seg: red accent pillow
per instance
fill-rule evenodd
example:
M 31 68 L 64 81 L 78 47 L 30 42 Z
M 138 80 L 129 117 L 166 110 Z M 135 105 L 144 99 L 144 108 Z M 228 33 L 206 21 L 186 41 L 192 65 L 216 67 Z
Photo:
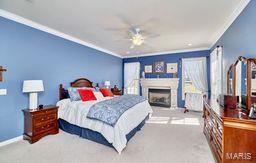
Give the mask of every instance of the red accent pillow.
M 78 91 L 80 95 L 82 101 L 86 101 L 97 100 L 92 90 L 80 89 L 78 89 Z
M 113 94 L 109 89 L 105 88 L 101 88 L 100 91 L 103 95 L 105 97 L 113 97 L 114 95 Z

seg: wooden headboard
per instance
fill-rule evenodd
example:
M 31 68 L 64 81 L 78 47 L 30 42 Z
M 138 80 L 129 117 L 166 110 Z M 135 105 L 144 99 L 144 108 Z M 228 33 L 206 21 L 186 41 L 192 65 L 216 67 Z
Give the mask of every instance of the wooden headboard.
M 89 80 L 85 78 L 80 78 L 70 83 L 70 86 L 73 87 L 93 87 L 92 84 L 93 83 Z M 64 85 L 60 84 L 59 89 L 59 100 L 60 100 L 68 98 L 67 95 L 67 90 L 62 86 Z

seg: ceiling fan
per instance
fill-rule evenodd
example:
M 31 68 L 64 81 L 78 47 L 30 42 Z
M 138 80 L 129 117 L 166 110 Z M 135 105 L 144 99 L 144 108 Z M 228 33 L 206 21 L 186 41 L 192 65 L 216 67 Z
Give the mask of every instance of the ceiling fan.
M 146 28 L 146 24 L 150 23 L 155 19 L 149 19 L 146 21 L 140 24 L 135 25 L 128 20 L 125 16 L 118 15 L 119 20 L 121 20 L 126 27 L 127 28 L 119 28 L 111 29 L 109 30 L 116 31 L 126 31 L 128 35 L 123 39 L 120 40 L 127 40 L 131 42 L 130 49 L 135 49 L 133 48 L 138 47 L 144 44 L 146 44 L 152 47 L 154 47 L 148 41 L 148 39 L 153 38 L 159 37 L 161 35 L 152 33 L 145 31 L 147 30 L 142 30 L 142 28 Z
M 152 34 L 140 29 L 141 28 L 136 27 L 135 28 L 129 29 L 129 33 L 130 33 L 127 39 L 124 40 L 128 40 L 132 42 L 131 43 L 130 49 L 135 49 L 133 48 L 138 47 L 144 44 L 152 46 L 147 40 L 150 38 L 155 38 L 161 36 L 157 34 Z

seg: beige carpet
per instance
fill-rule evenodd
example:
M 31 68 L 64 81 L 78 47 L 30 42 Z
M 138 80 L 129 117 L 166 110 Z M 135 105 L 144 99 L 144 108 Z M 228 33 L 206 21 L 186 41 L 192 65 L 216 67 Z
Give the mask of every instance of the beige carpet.
M 171 110 L 158 108 L 154 108 L 154 113 L 152 117 L 148 122 L 129 142 L 125 150 L 120 155 L 113 149 L 79 137 L 74 135 L 69 134 L 62 131 L 57 135 L 49 136 L 45 137 L 36 143 L 31 145 L 25 141 L 20 141 L 0 148 L 0 163 L 81 163 L 158 163 L 212 163 L 214 160 L 206 140 L 202 131 L 202 119 L 200 113 L 191 112 L 184 114 L 181 109 Z

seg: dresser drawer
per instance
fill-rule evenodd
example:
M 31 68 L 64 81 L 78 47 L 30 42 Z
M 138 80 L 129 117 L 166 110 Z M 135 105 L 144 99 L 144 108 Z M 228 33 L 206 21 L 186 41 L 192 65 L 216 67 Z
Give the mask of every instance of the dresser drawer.
M 47 115 L 52 114 L 57 114 L 57 109 L 49 109 L 47 110 L 42 110 L 35 112 L 32 113 L 32 116 L 36 118 L 36 117 L 43 116 L 47 114 Z
M 34 126 L 41 126 L 43 124 L 48 123 L 52 121 L 55 121 L 57 118 L 57 114 L 53 113 L 55 114 L 50 113 L 52 114 L 43 114 L 39 116 L 34 117 L 33 119 L 34 123 L 33 121 Z
M 37 135 L 45 132 L 49 130 L 55 129 L 57 127 L 57 123 L 55 122 L 50 122 L 52 123 L 47 123 L 43 125 L 34 127 L 33 131 L 33 135 Z

